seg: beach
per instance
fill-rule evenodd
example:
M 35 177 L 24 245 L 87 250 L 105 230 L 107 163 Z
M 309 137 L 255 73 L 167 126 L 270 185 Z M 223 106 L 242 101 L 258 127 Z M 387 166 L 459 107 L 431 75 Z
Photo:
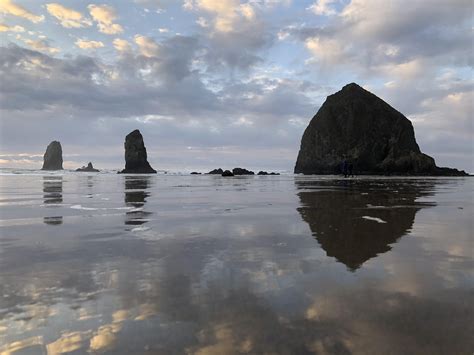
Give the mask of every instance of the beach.
M 470 354 L 474 348 L 474 305 L 473 244 L 474 180 L 470 178 L 365 177 L 311 176 L 296 175 L 223 177 L 219 176 L 178 174 L 130 175 L 112 172 L 90 173 L 25 171 L 4 169 L 0 173 L 0 354 L 58 354 L 62 353 L 149 354 L 307 354 Z

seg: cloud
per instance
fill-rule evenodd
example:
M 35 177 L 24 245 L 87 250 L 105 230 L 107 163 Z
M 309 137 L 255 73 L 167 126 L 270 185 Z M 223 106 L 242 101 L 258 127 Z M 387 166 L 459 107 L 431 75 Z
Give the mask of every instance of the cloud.
M 337 14 L 336 10 L 330 6 L 336 2 L 336 0 L 318 0 L 307 9 L 318 15 L 323 15 L 328 16 Z
M 129 52 L 133 49 L 132 48 L 129 42 L 126 40 L 118 38 L 115 38 L 113 41 L 114 48 L 118 51 L 121 52 Z
M 256 16 L 255 10 L 251 3 L 247 3 L 241 4 L 239 0 L 195 0 L 194 2 L 188 1 L 184 3 L 184 8 L 188 10 L 195 10 L 207 12 L 213 16 L 213 20 L 214 30 L 221 32 L 228 32 L 235 31 L 242 21 L 254 21 Z
M 0 23 L 0 32 L 25 32 L 25 28 L 21 26 L 17 25 L 13 26 L 10 26 L 6 24 L 2 23 Z
M 24 39 L 24 41 L 29 47 L 39 51 L 45 52 L 51 54 L 55 54 L 59 52 L 59 48 L 54 47 L 50 46 L 49 41 L 40 39 L 36 40 L 28 39 Z
M 121 33 L 124 31 L 121 25 L 113 22 L 118 18 L 114 9 L 114 8 L 108 5 L 98 5 L 92 4 L 88 6 L 90 14 L 95 22 L 96 21 L 100 32 L 106 34 L 111 35 Z
M 78 28 L 85 27 L 93 25 L 92 24 L 91 20 L 86 18 L 79 12 L 69 8 L 67 8 L 57 3 L 50 3 L 46 5 L 47 10 L 51 15 L 59 20 L 61 25 L 66 28 Z
M 78 39 L 75 43 L 76 46 L 82 49 L 96 49 L 104 47 L 104 46 L 103 42 L 99 41 L 90 40 Z
M 152 38 L 141 35 L 135 35 L 134 40 L 137 45 L 138 45 L 140 53 L 144 56 L 147 57 L 152 57 L 157 56 L 159 51 L 159 47 L 158 45 Z
M 12 0 L 0 0 L 0 12 L 6 14 L 24 18 L 34 23 L 42 22 L 44 19 L 44 15 L 36 15 L 23 7 L 14 3 Z

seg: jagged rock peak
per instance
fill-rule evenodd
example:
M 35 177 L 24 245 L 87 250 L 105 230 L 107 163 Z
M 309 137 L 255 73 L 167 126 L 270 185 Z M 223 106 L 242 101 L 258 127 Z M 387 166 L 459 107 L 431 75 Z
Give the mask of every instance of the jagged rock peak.
M 133 131 L 126 136 L 124 145 L 125 151 L 125 169 L 119 173 L 137 173 L 139 174 L 156 173 L 156 171 L 150 165 L 147 159 L 147 152 L 144 144 L 143 137 L 138 129 Z
M 59 141 L 52 141 L 47 147 L 46 151 L 44 155 L 44 160 L 42 170 L 62 170 L 63 168 L 62 148 Z

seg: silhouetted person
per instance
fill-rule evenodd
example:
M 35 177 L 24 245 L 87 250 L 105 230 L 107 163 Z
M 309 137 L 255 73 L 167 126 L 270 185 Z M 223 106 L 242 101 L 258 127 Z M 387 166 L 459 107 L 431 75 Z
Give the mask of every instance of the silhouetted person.
M 342 163 L 342 172 L 345 178 L 346 176 L 347 178 L 348 170 L 348 164 L 346 159 L 344 159 Z
M 348 175 L 349 177 L 353 177 L 354 176 L 353 173 L 353 165 L 354 164 L 350 163 L 348 165 Z

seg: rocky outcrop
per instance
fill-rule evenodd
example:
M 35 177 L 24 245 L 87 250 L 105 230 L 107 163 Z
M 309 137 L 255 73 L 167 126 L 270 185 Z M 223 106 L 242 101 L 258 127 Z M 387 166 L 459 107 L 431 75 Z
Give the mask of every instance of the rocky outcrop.
M 62 170 L 63 168 L 62 166 L 63 162 L 62 153 L 62 149 L 61 145 L 59 141 L 52 141 L 48 146 L 44 155 L 44 160 L 42 170 Z
M 201 173 L 199 172 L 192 172 L 189 174 L 194 175 L 201 175 Z
M 217 169 L 215 169 L 207 173 L 207 174 L 216 175 L 222 175 L 224 171 L 222 170 L 224 169 L 219 168 Z
M 152 168 L 147 160 L 147 152 L 144 143 L 143 138 L 139 130 L 134 130 L 133 132 L 129 133 L 126 137 L 124 145 L 125 149 L 125 169 L 120 172 L 121 173 L 145 174 L 152 173 L 156 173 L 156 171 Z
M 277 173 L 273 172 L 269 173 L 266 171 L 259 171 L 257 175 L 263 176 L 270 175 L 280 175 L 280 173 Z
M 75 170 L 78 172 L 99 172 L 99 170 L 94 168 L 91 162 L 89 162 L 86 168 L 85 166 L 84 166 Z
M 229 171 L 230 170 L 225 170 L 224 172 L 223 170 L 222 176 L 225 177 L 230 177 L 234 176 L 233 172 Z
M 237 168 L 239 167 L 232 169 L 233 174 L 237 176 L 240 175 L 253 175 L 256 174 L 252 171 L 249 171 L 249 170 L 242 168 Z
M 355 174 L 445 175 L 467 175 L 465 172 L 447 168 L 438 168 L 433 158 L 421 152 L 415 138 L 413 126 L 407 118 L 384 101 L 355 83 L 351 83 L 345 86 L 338 92 L 328 97 L 304 132 L 294 172 L 306 174 L 337 174 L 342 172 L 342 165 L 345 160 L 345 166 L 353 166 Z

